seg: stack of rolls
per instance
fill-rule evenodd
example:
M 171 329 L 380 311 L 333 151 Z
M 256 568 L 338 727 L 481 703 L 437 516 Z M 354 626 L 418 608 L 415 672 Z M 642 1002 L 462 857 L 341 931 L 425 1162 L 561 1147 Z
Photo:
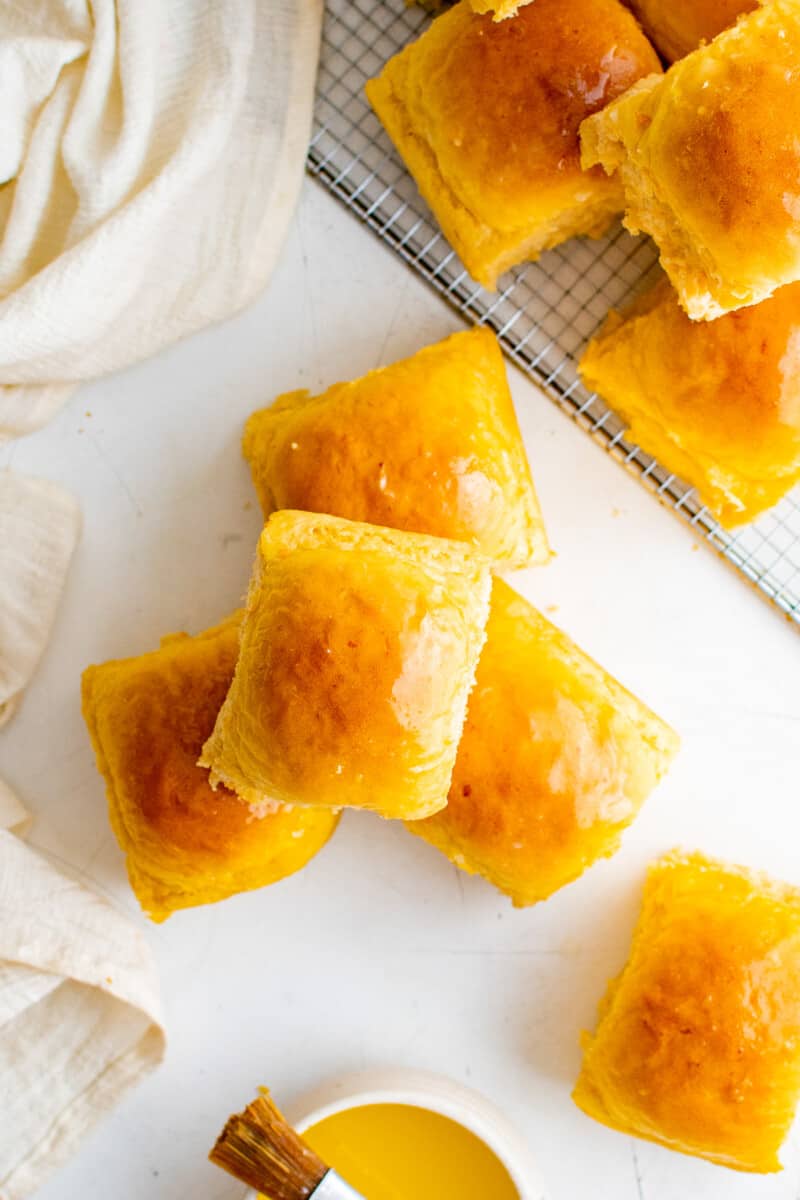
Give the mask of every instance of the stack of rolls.
M 366 86 L 373 107 L 466 268 L 480 284 L 494 289 L 502 271 L 578 234 L 598 236 L 618 213 L 629 231 L 653 236 L 665 276 L 621 313 L 612 312 L 582 355 L 580 375 L 622 418 L 633 441 L 687 481 L 723 526 L 734 527 L 773 507 L 800 479 L 800 37 L 800 0 L 630 0 L 626 9 L 612 0 L 461 0 Z M 763 875 L 696 854 L 674 852 L 652 866 L 629 961 L 601 1002 L 596 1033 L 585 1037 L 584 1064 L 573 1098 L 586 1113 L 610 1127 L 738 1170 L 763 1173 L 780 1169 L 779 1150 L 795 1115 L 800 1086 L 800 891 Z M 650 787 L 655 763 L 639 752 L 643 713 L 637 703 L 603 679 L 607 705 L 599 704 L 599 669 L 587 663 L 524 602 L 496 580 L 489 626 L 446 809 L 411 827 L 466 868 L 481 872 L 523 904 L 544 898 L 593 856 L 586 828 L 577 836 L 562 795 L 548 790 L 581 741 L 565 700 L 612 720 L 617 765 L 628 774 L 625 790 L 592 741 L 588 773 L 571 787 L 572 797 L 592 795 L 588 827 L 595 831 L 603 778 L 609 785 L 607 813 Z M 538 758 L 546 729 L 558 740 L 563 758 L 546 776 Z
M 585 382 L 621 414 L 638 443 L 691 485 L 724 527 L 736 527 L 771 507 L 800 480 L 800 146 L 795 133 L 800 114 L 800 1 L 770 0 L 671 66 L 664 76 L 647 79 L 582 126 L 583 164 L 592 169 L 599 164 L 622 183 L 625 195 L 625 225 L 654 236 L 667 279 L 620 314 L 613 313 L 587 348 L 580 366 Z M 642 12 L 661 30 L 669 5 L 646 3 Z
M 612 852 L 677 751 L 677 735 L 502 580 L 498 572 L 547 562 L 551 552 L 515 415 L 501 352 L 493 334 L 480 328 L 451 336 L 406 360 L 316 396 L 293 392 L 249 418 L 243 444 L 267 521 L 259 541 L 246 607 L 204 634 L 168 636 L 150 655 L 89 667 L 83 677 L 84 712 L 108 793 L 112 825 L 127 858 L 131 886 L 153 919 L 277 881 L 306 865 L 329 838 L 344 807 L 400 820 L 466 871 L 482 874 L 521 906 L 542 900 Z
M 520 906 L 541 902 L 614 850 L 678 750 L 675 733 L 500 578 L 512 569 L 545 565 L 551 553 L 496 339 L 479 328 L 425 348 L 411 358 L 317 395 L 294 391 L 249 418 L 243 442 L 265 518 L 245 607 L 204 633 L 171 635 L 151 654 L 88 668 L 83 679 L 84 711 L 133 889 L 152 919 L 278 881 L 305 866 L 329 839 L 344 807 L 398 820 L 463 870 L 483 876 Z M 622 314 L 612 313 L 583 356 L 582 375 L 622 415 L 639 444 L 693 484 L 724 525 L 749 520 L 781 498 L 800 474 L 800 0 L 629 0 L 460 0 L 367 86 L 370 100 L 469 272 L 489 288 L 507 268 L 577 235 L 599 236 L 616 217 L 656 239 L 666 277 Z M 628 964 L 606 992 L 573 1097 L 586 1113 L 612 1128 L 743 1171 L 773 1172 L 800 1095 L 800 890 L 698 853 L 673 852 L 652 866 Z
M 800 120 L 800 0 L 628 0 L 461 0 L 367 83 L 367 96 L 454 249 L 476 281 L 493 290 L 503 272 L 577 235 L 601 236 L 621 214 L 629 231 L 653 236 L 669 281 L 607 320 L 579 364 L 584 383 L 620 415 L 632 440 L 691 485 L 720 524 L 729 529 L 753 519 L 778 502 L 800 479 L 800 144 L 794 134 Z

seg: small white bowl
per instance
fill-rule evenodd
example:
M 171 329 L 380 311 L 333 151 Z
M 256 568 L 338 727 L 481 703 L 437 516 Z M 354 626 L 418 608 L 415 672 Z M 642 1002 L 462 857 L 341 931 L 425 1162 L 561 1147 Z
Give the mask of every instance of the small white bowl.
M 286 1111 L 287 1118 L 301 1134 L 324 1119 L 350 1108 L 379 1104 L 400 1104 L 424 1108 L 449 1118 L 471 1131 L 492 1150 L 507 1170 L 522 1200 L 549 1200 L 538 1167 L 522 1137 L 501 1111 L 479 1094 L 437 1074 L 413 1070 L 395 1069 L 370 1071 L 350 1075 L 323 1085 L 307 1095 Z M 258 1193 L 248 1190 L 245 1200 L 257 1200 Z

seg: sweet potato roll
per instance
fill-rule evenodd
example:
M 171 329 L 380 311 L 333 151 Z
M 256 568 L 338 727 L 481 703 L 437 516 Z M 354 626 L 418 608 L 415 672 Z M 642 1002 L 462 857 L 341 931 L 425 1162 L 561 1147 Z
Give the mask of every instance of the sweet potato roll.
M 670 764 L 679 744 L 673 731 L 505 583 L 495 579 L 487 633 L 450 788 L 447 807 L 427 820 L 410 823 L 408 828 L 431 843 L 464 870 L 484 876 L 521 906 L 539 902 L 577 877 L 596 860 L 615 853 L 623 833 Z
M 658 245 L 661 261 L 687 314 L 694 320 L 708 320 L 767 298 L 781 286 L 800 279 L 800 108 L 800 0 L 772 0 L 670 68 L 666 75 L 641 80 L 628 93 L 585 121 L 581 129 L 582 163 L 587 170 L 602 165 L 625 190 L 625 225 L 633 232 L 649 233 Z
M 759 0 L 629 0 L 630 6 L 641 22 L 648 36 L 667 61 L 675 61 L 697 48 L 703 42 L 708 41 L 733 24 L 738 16 L 757 7 Z
M 235 670 L 241 612 L 194 638 L 184 634 L 168 635 L 156 652 L 88 667 L 82 681 L 83 709 L 100 771 L 106 782 L 111 824 L 126 858 L 130 882 L 141 904 L 154 920 L 161 921 L 178 909 L 209 903 L 275 882 L 301 869 L 322 847 L 335 829 L 337 818 L 329 809 L 278 809 L 261 818 L 254 817 L 245 804 L 226 789 L 211 790 L 207 771 L 195 764 L 204 741 L 211 732 Z
M 779 1149 L 791 1125 L 800 1093 L 800 891 L 760 874 L 694 854 L 672 853 L 657 861 L 650 870 L 629 961 L 619 978 L 612 982 L 601 1005 L 596 1033 L 586 1038 L 583 1068 L 573 1098 L 590 1116 L 618 1130 L 745 1172 L 780 1171 Z
M 367 84 L 367 96 L 444 232 L 473 278 L 493 290 L 500 275 L 514 264 L 537 258 L 543 251 L 577 235 L 600 236 L 625 204 L 621 184 L 597 170 L 581 171 L 578 134 L 581 121 L 618 97 L 640 78 L 661 70 L 659 60 L 631 13 L 617 0 L 534 0 L 509 20 L 496 21 L 472 11 L 468 0 L 464 0 L 435 20 L 419 39 L 390 60 L 380 75 Z
M 491 579 L 488 562 L 460 543 L 286 509 L 271 516 L 261 536 L 242 629 L 240 654 L 233 682 L 200 761 L 212 771 L 212 783 L 228 785 L 258 811 L 275 803 L 369 809 L 387 817 L 424 818 L 444 806 L 487 620 Z
M 579 367 L 585 385 L 600 394 L 627 423 L 630 439 L 696 488 L 702 501 L 728 529 L 750 520 L 776 503 L 800 478 L 800 282 L 778 290 L 772 298 L 709 322 L 692 322 L 681 309 L 670 283 L 662 281 L 621 314 L 611 313 L 599 334 L 589 343 Z
M 501 351 L 494 335 L 485 328 L 457 333 L 407 358 L 348 383 L 337 383 L 319 396 L 300 390 L 280 396 L 270 407 L 255 412 L 246 423 L 243 446 L 265 516 L 283 508 L 322 512 L 368 523 L 469 542 L 503 569 L 547 562 L 549 555 L 547 536 L 515 415 Z

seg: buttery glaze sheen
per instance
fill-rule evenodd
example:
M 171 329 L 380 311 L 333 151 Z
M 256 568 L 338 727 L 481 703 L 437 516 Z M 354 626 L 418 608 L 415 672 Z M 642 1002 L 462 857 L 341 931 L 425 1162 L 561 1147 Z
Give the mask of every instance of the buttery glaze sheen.
M 426 821 L 410 823 L 408 828 L 437 847 L 462 869 L 482 875 L 522 906 L 540 901 L 581 874 L 592 862 L 617 850 L 621 835 L 666 770 L 679 745 L 676 734 L 501 580 L 494 580 L 489 623 L 446 808 Z
M 254 413 L 247 423 L 243 444 L 265 516 L 286 508 L 328 513 L 358 521 L 469 542 L 500 565 L 517 567 L 548 561 L 547 540 L 507 382 L 502 354 L 493 333 L 483 328 L 454 335 L 410 357 L 351 382 L 336 384 L 318 397 L 301 390 L 282 396 L 270 407 Z
M 631 440 L 660 461 L 662 465 L 696 487 L 701 498 L 726 528 L 750 520 L 777 502 L 800 478 L 800 283 L 783 287 L 769 300 L 709 322 L 692 322 L 683 312 L 668 281 L 663 281 L 620 315 L 612 312 L 600 334 L 589 343 L 579 367 L 586 387 L 599 393 L 628 424 Z
M 238 798 L 225 789 L 211 790 L 208 772 L 195 764 L 203 742 L 210 733 L 235 671 L 241 612 L 196 637 L 178 633 L 164 639 L 159 651 L 87 668 L 82 679 L 83 710 L 95 751 L 98 768 L 106 780 L 111 824 L 125 854 L 131 884 L 141 904 L 154 920 L 162 921 L 177 909 L 213 902 L 242 891 L 263 887 L 299 870 L 320 850 L 336 827 L 337 817 L 328 810 L 280 810 L 257 821 Z
M 388 817 L 419 818 L 444 806 L 467 702 L 485 632 L 491 583 L 487 562 L 460 543 L 371 526 L 322 515 L 285 511 L 273 514 L 261 535 L 234 680 L 200 762 L 212 769 L 212 782 L 225 784 L 258 810 L 275 802 L 301 805 L 367 808 Z
M 649 79 L 584 123 L 581 131 L 584 167 L 601 164 L 610 172 L 618 171 L 626 192 L 625 224 L 631 231 L 650 233 L 658 244 L 662 262 L 690 318 L 703 321 L 767 298 L 780 286 L 800 279 L 800 141 L 795 134 L 800 125 L 800 0 L 771 0 L 710 43 L 674 65 L 665 77 Z
M 800 892 L 766 877 L 696 855 L 671 854 L 656 862 L 650 871 L 629 962 L 602 1002 L 597 1033 L 586 1039 L 583 1070 L 573 1097 L 579 1106 L 596 1119 L 619 1130 L 743 1171 L 768 1172 L 780 1170 L 778 1152 L 792 1122 L 800 1093 Z
M 376 1104 L 353 1108 L 326 1118 L 305 1132 L 303 1137 L 317 1154 L 369 1200 L 519 1200 L 519 1194 L 504 1166 L 488 1146 L 462 1125 L 427 1109 L 403 1104 Z
M 367 84 L 367 95 L 448 237 L 473 277 L 490 288 L 505 269 L 577 234 L 600 235 L 623 206 L 620 185 L 596 171 L 586 176 L 580 168 L 578 132 L 582 120 L 616 98 L 641 77 L 661 70 L 658 58 L 629 11 L 616 0 L 538 0 L 522 8 L 513 20 L 496 22 L 472 11 L 467 0 L 437 18 L 421 38 L 390 60 L 381 75 Z
M 697 48 L 704 41 L 709 41 L 734 23 L 737 17 L 756 8 L 759 0 L 630 0 L 630 6 L 641 22 L 648 36 L 662 55 L 670 62 L 680 58 Z

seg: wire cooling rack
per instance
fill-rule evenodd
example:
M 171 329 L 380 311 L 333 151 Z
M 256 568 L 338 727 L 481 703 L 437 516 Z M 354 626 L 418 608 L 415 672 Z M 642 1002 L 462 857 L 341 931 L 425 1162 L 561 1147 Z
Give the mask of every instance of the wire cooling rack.
M 469 320 L 490 326 L 497 334 L 508 356 L 572 418 L 689 525 L 697 538 L 703 538 L 800 627 L 800 488 L 752 524 L 732 533 L 723 530 L 689 487 L 621 435 L 624 427 L 604 402 L 581 386 L 576 365 L 587 338 L 596 330 L 610 308 L 624 304 L 655 273 L 656 253 L 648 239 L 633 239 L 620 228 L 602 241 L 574 240 L 505 275 L 499 293 L 489 293 L 472 281 L 442 235 L 364 96 L 364 82 L 379 72 L 387 60 L 422 31 L 429 19 L 420 9 L 406 7 L 403 0 L 327 0 L 313 134 L 307 169 Z

